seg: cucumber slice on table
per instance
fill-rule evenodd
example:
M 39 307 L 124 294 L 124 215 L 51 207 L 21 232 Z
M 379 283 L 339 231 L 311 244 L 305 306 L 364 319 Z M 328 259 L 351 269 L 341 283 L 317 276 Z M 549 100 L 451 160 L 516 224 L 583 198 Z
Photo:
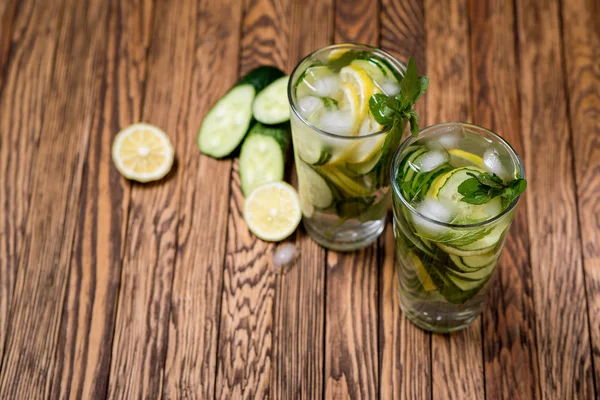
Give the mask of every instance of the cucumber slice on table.
M 256 95 L 272 82 L 283 76 L 283 72 L 272 66 L 262 66 L 251 71 L 244 77 L 226 94 L 213 106 L 206 116 L 201 126 L 197 141 L 198 147 L 202 153 L 215 158 L 220 158 L 230 155 L 239 145 L 246 134 L 252 122 L 252 108 Z
M 263 184 L 276 181 L 282 181 L 284 176 L 285 156 L 290 142 L 289 135 L 289 131 L 287 126 L 277 126 L 273 127 L 267 126 L 257 123 L 250 131 L 242 146 L 239 160 L 241 185 L 242 191 L 244 195 L 248 195 L 253 189 Z
M 287 90 L 289 79 L 288 75 L 278 79 L 265 88 L 262 92 L 257 95 L 253 107 L 253 114 L 256 120 L 265 124 L 277 124 L 289 121 L 290 117 L 290 109 L 287 94 Z

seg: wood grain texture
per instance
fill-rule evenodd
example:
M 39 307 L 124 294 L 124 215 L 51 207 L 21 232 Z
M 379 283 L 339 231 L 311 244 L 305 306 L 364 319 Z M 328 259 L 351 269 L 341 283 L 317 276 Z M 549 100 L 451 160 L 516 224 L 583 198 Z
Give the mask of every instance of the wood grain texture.
M 155 15 L 148 58 L 148 68 L 142 115 L 144 121 L 162 128 L 170 138 L 176 150 L 176 162 L 170 174 L 163 180 L 150 184 L 132 186 L 126 239 L 111 361 L 108 394 L 109 398 L 137 398 L 160 397 L 162 393 L 167 343 L 173 273 L 177 249 L 177 231 L 179 219 L 179 198 L 183 175 L 180 163 L 189 143 L 187 136 L 195 137 L 196 127 L 189 124 L 189 99 L 192 83 L 192 69 L 196 36 L 197 1 L 183 0 L 174 2 L 161 0 L 155 3 Z
M 105 71 L 101 78 L 102 89 L 92 126 L 88 155 L 84 168 L 81 200 L 76 212 L 78 220 L 73 248 L 70 271 L 52 382 L 52 398 L 105 398 L 107 389 L 117 299 L 121 274 L 121 265 L 130 193 L 130 182 L 122 178 L 113 165 L 110 152 L 113 139 L 119 130 L 132 123 L 140 120 L 143 85 L 146 74 L 146 49 L 148 45 L 152 3 L 148 0 L 122 2 L 114 0 L 108 4 L 110 12 L 109 23 L 105 32 L 108 42 Z
M 386 230 L 380 240 L 380 251 L 383 255 L 383 261 L 380 270 L 380 306 L 379 331 L 380 367 L 380 395 L 381 399 L 416 398 L 431 398 L 431 334 L 422 330 L 411 323 L 401 312 L 398 297 L 398 284 L 395 271 L 395 244 L 392 225 L 388 223 Z M 425 24 L 425 9 L 422 1 L 403 1 L 383 0 L 381 6 L 381 48 L 389 52 L 406 65 L 410 56 L 414 57 L 421 75 L 427 75 Z M 416 108 L 421 124 L 425 125 L 427 94 L 417 103 Z M 394 219 L 391 212 L 388 220 Z
M 323 388 L 325 321 L 325 255 L 326 251 L 311 239 L 301 227 L 294 237 L 299 256 L 294 265 L 283 276 L 278 276 L 276 282 L 274 327 L 273 338 L 273 367 L 271 375 L 271 384 L 270 397 L 276 399 L 285 398 L 314 399 L 323 398 Z M 294 68 L 301 58 L 316 49 L 330 44 L 333 36 L 333 1 L 309 0 L 302 2 L 293 1 L 289 6 L 288 72 Z M 292 171 L 292 182 L 295 177 L 295 171 Z
M 12 39 L 12 63 L 5 69 L 6 84 L 0 94 L 0 268 L 0 360 L 1 360 L 9 326 L 9 313 L 30 204 L 33 173 L 31 166 L 34 160 L 42 130 L 42 123 L 45 105 L 50 86 L 59 34 L 58 28 L 63 8 L 63 3 L 55 3 L 46 7 L 40 6 L 34 1 L 22 1 L 19 12 L 15 17 Z M 4 371 L 0 361 L 0 372 Z
M 3 361 L 3 372 L 0 378 L 0 398 L 40 398 L 49 396 L 54 357 L 56 353 L 62 309 L 69 269 L 73 239 L 78 215 L 75 211 L 79 202 L 83 167 L 92 128 L 98 115 L 96 106 L 99 101 L 107 42 L 106 30 L 108 19 L 107 9 L 101 4 L 86 4 L 68 1 L 65 5 L 65 13 L 61 24 L 54 71 L 50 90 L 45 99 L 45 108 L 38 149 L 33 165 L 23 165 L 22 168 L 32 168 L 31 208 L 25 230 L 9 323 L 10 329 Z
M 430 399 L 432 390 L 431 385 L 431 334 L 422 330 L 411 323 L 401 311 L 398 296 L 398 283 L 395 271 L 395 243 L 392 225 L 388 225 L 380 242 L 380 252 L 384 253 L 380 276 L 380 312 L 379 320 L 380 332 L 379 336 L 380 362 L 380 399 Z M 390 212 L 389 219 L 393 218 Z
M 541 391 L 544 398 L 576 399 L 593 398 L 594 394 L 586 299 L 583 278 L 581 246 L 578 228 L 571 139 L 568 124 L 560 40 L 558 2 L 524 0 L 517 3 L 520 68 L 521 129 L 523 134 L 529 190 L 527 197 L 529 234 L 531 246 L 531 262 L 537 325 L 536 332 Z
M 467 0 L 454 0 L 445 2 L 425 1 L 425 26 L 427 38 L 427 71 L 430 82 L 427 97 L 427 125 L 450 121 L 472 121 L 471 100 L 468 4 Z M 484 379 L 481 328 L 481 321 L 479 317 L 469 328 L 450 335 L 432 335 L 432 398 L 484 398 Z
M 260 240 L 250 233 L 243 217 L 244 198 L 241 191 L 239 176 L 239 163 L 236 159 L 232 173 L 227 236 L 227 245 L 223 283 L 216 386 L 217 396 L 221 398 L 263 398 L 269 396 L 273 355 L 273 345 L 275 281 L 272 263 L 272 253 L 274 245 Z M 244 74 L 259 64 L 270 64 L 285 70 L 287 62 L 287 27 L 289 17 L 287 0 L 250 0 L 244 3 L 241 44 L 242 60 L 240 74 Z
M 258 239 L 250 233 L 243 219 L 243 197 L 240 186 L 238 163 L 235 161 L 232 176 L 230 212 L 227 237 L 227 251 L 223 283 L 216 390 L 218 398 L 262 398 L 269 395 L 272 363 L 273 305 L 275 294 L 275 280 L 271 257 L 274 246 Z
M 326 322 L 325 357 L 325 398 L 376 398 L 379 390 L 378 337 L 377 325 L 378 317 L 378 285 L 379 255 L 377 243 L 363 249 L 349 253 L 327 252 Z M 377 46 L 379 37 L 379 2 L 367 1 L 357 1 L 351 2 L 337 1 L 335 8 L 334 34 L 335 42 L 357 42 Z
M 600 392 L 600 3 L 592 0 L 578 0 L 569 2 L 562 1 L 562 15 L 563 55 L 566 62 L 566 70 L 570 124 L 573 137 L 575 174 L 577 186 L 577 193 L 579 224 L 582 243 L 589 322 L 593 358 L 592 362 L 595 379 L 596 397 Z
M 527 204 L 521 199 L 496 272 L 497 277 L 492 281 L 482 316 L 485 371 L 485 391 L 487 398 L 502 399 L 533 399 L 540 398 L 535 329 L 535 317 L 527 225 Z M 513 147 L 518 154 L 523 155 L 517 81 L 517 68 L 515 53 L 515 27 L 513 1 L 485 2 L 470 0 L 470 20 L 471 66 L 473 89 L 474 120 L 479 124 L 490 129 L 504 137 Z
M 326 384 L 325 392 L 326 398 L 340 399 L 345 398 L 377 398 L 379 389 L 378 346 L 377 338 L 378 302 L 378 246 L 375 244 L 353 253 L 340 253 L 328 251 L 327 260 L 326 338 L 325 342 L 326 358 L 325 370 Z
M 232 164 L 230 160 L 216 160 L 200 154 L 196 145 L 196 134 L 204 117 L 217 100 L 237 81 L 239 48 L 239 28 L 242 11 L 239 1 L 232 0 L 219 2 L 200 2 L 196 22 L 195 46 L 187 133 L 184 138 L 183 165 L 179 172 L 183 180 L 181 192 L 176 264 L 171 302 L 164 394 L 166 399 L 185 398 L 214 399 L 222 284 L 229 199 L 229 180 Z
M 360 43 L 378 46 L 379 42 L 380 28 L 380 1 L 366 1 L 362 0 L 354 1 L 341 1 L 337 0 L 335 4 L 335 43 L 344 43 L 348 42 L 355 43 Z
M 12 33 L 13 23 L 16 13 L 18 2 L 17 0 L 2 0 L 0 3 L 0 94 L 2 90 L 4 79 L 4 73 L 6 65 L 7 65 L 10 52 L 12 37 L 13 37 Z

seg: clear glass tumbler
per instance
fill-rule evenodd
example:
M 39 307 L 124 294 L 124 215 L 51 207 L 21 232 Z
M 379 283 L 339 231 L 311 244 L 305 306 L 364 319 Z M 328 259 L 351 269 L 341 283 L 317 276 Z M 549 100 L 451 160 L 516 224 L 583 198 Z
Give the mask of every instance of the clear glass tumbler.
M 400 305 L 406 316 L 416 325 L 426 330 L 438 332 L 449 332 L 462 329 L 470 325 L 479 314 L 506 238 L 519 197 L 512 200 L 496 197 L 484 204 L 477 205 L 461 202 L 462 196 L 458 192 L 460 184 L 476 173 L 494 173 L 506 182 L 524 175 L 522 163 L 512 147 L 498 135 L 484 128 L 462 123 L 446 123 L 425 128 L 416 138 L 411 137 L 404 141 L 395 155 L 391 170 L 393 193 L 394 230 L 396 246 L 396 269 L 398 281 Z
M 296 168 L 305 228 L 314 240 L 327 248 L 344 251 L 362 248 L 374 242 L 384 229 L 389 201 L 389 170 L 392 158 L 399 145 L 384 146 L 384 142 L 390 130 L 379 126 L 373 118 L 367 105 L 373 93 L 396 94 L 406 67 L 382 50 L 364 45 L 344 44 L 326 47 L 309 55 L 298 64 L 292 74 L 288 88 L 288 94 L 291 110 L 291 124 Z M 395 129 L 405 129 L 404 123 Z

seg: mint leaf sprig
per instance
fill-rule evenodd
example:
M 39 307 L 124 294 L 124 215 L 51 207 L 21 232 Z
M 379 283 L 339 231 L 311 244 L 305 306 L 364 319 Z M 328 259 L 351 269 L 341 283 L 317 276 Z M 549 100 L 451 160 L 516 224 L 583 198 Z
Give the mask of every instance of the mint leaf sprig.
M 506 183 L 494 173 L 481 173 L 477 174 L 469 172 L 466 175 L 472 176 L 460 184 L 457 189 L 463 197 L 460 201 L 468 203 L 478 205 L 487 203 L 497 196 L 505 198 L 509 204 L 517 197 L 524 192 L 527 186 L 526 180 L 522 178 L 516 178 Z
M 370 98 L 369 105 L 372 114 L 375 120 L 381 125 L 386 127 L 392 125 L 394 129 L 402 125 L 403 120 L 410 122 L 410 131 L 413 136 L 418 136 L 419 128 L 418 116 L 413 107 L 416 102 L 425 92 L 429 84 L 428 78 L 423 76 L 418 76 L 417 66 L 415 60 L 411 57 L 408 62 L 404 77 L 400 83 L 400 92 L 394 96 L 388 96 L 381 93 L 375 94 Z M 402 132 L 400 132 L 400 137 L 396 139 L 400 140 Z M 391 130 L 396 132 L 396 129 Z

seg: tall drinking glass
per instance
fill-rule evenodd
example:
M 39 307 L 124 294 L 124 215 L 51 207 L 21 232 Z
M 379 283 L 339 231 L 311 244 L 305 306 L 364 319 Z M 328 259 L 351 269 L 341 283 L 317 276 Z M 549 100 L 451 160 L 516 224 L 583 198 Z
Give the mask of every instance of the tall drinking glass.
M 498 135 L 484 128 L 462 123 L 445 123 L 425 128 L 416 138 L 410 137 L 401 145 L 394 158 L 391 170 L 393 190 L 394 231 L 396 244 L 396 266 L 399 288 L 399 297 L 402 310 L 411 321 L 425 330 L 447 332 L 463 329 L 472 323 L 479 314 L 506 238 L 519 197 L 509 201 L 499 196 L 484 204 L 471 204 L 464 202 L 458 188 L 466 179 L 484 172 L 494 173 L 506 182 L 524 175 L 522 163 L 512 147 Z
M 291 124 L 296 167 L 305 228 L 315 241 L 328 248 L 339 250 L 351 250 L 364 247 L 375 241 L 384 228 L 389 200 L 389 169 L 393 155 L 398 146 L 382 146 L 390 129 L 385 129 L 375 121 L 369 109 L 369 100 L 374 93 L 393 95 L 399 93 L 399 85 L 405 70 L 404 66 L 384 51 L 364 45 L 344 44 L 331 46 L 318 50 L 304 58 L 293 71 L 288 88 L 288 95 L 291 108 Z M 406 124 L 402 124 L 395 129 L 404 129 Z

